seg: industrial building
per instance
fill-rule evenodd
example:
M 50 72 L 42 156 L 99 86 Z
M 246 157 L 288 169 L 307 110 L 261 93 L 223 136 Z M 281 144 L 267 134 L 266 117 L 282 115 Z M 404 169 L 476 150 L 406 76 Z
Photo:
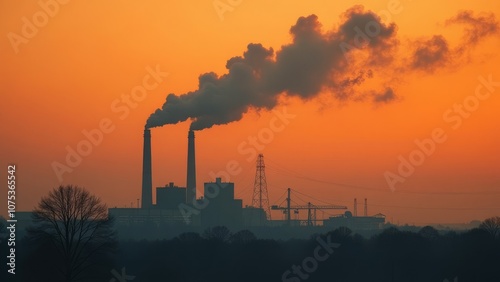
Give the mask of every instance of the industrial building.
M 368 216 L 368 206 L 367 199 L 365 199 L 364 204 L 364 212 L 363 216 L 357 216 L 357 199 L 354 199 L 354 204 L 353 208 L 354 212 L 354 216 L 350 211 L 346 211 L 344 214 L 331 217 L 323 221 L 323 225 L 332 229 L 335 229 L 341 227 L 345 227 L 349 228 L 353 230 L 374 230 L 381 229 L 383 224 L 385 223 L 385 215 L 379 213 L 373 216 Z
M 312 226 L 323 226 L 334 229 L 343 226 L 356 230 L 371 230 L 380 229 L 385 222 L 385 215 L 367 216 L 367 200 L 365 199 L 365 215 L 357 217 L 357 203 L 355 198 L 354 205 L 354 216 L 350 211 L 324 219 L 316 219 L 316 210 L 347 210 L 346 206 L 330 205 L 317 206 L 310 203 L 302 206 L 291 206 L 291 189 L 289 188 L 285 206 L 269 206 L 269 200 L 267 194 L 267 184 L 265 176 L 263 155 L 259 155 L 257 162 L 257 168 L 252 205 L 244 207 L 242 199 L 235 199 L 235 184 L 230 182 L 222 182 L 221 178 L 203 184 L 204 197 L 197 197 L 196 192 L 195 134 L 191 129 L 188 133 L 187 168 L 186 186 L 183 187 L 170 183 L 162 187 L 156 187 L 156 204 L 153 200 L 151 148 L 151 129 L 145 128 L 144 133 L 142 185 L 141 206 L 136 208 L 109 208 L 109 214 L 115 218 L 117 224 L 128 226 L 139 224 L 153 224 L 157 226 L 182 226 L 206 228 L 212 226 L 224 225 L 230 228 L 273 227 L 285 226 L 289 227 Z M 282 210 L 285 220 L 271 220 L 270 210 Z M 307 220 L 298 219 L 299 210 L 307 211 Z M 292 219 L 292 212 L 296 217 Z
M 179 225 L 179 224 L 204 227 L 222 225 L 237 228 L 266 225 L 267 220 L 265 211 L 261 208 L 249 207 L 243 207 L 242 199 L 235 199 L 235 190 L 234 183 L 224 182 L 219 177 L 213 182 L 204 183 L 204 197 L 197 198 L 196 191 L 195 139 L 194 131 L 189 131 L 188 138 L 187 173 L 186 187 L 175 186 L 173 182 L 163 187 L 156 187 L 156 205 L 153 201 L 151 147 L 151 130 L 146 128 L 144 133 L 141 208 L 110 208 L 108 213 L 116 219 L 117 224 L 130 225 L 148 222 L 159 226 L 164 225 Z
M 230 227 L 243 227 L 243 211 L 242 199 L 234 199 L 234 183 L 221 182 L 221 178 L 217 178 L 215 182 L 205 183 L 204 186 L 204 193 L 205 197 L 209 197 L 211 195 L 209 202 L 201 212 L 201 221 L 203 225 L 214 226 L 222 225 Z
M 350 212 L 346 212 L 345 214 L 332 217 L 328 219 L 323 220 L 323 225 L 332 229 L 336 229 L 340 227 L 346 227 L 353 230 L 375 230 L 380 229 L 385 222 L 385 215 L 379 214 L 372 216 L 361 216 L 353 217 Z

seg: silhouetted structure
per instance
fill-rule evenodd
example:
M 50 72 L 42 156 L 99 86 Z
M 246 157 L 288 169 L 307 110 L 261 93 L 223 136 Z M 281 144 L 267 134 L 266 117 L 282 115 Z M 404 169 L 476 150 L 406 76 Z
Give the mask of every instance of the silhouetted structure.
M 242 209 L 243 223 L 244 227 L 258 227 L 266 225 L 268 225 L 270 221 L 267 221 L 266 214 L 264 210 L 260 208 L 256 208 L 251 206 L 246 206 L 246 207 Z
M 151 146 L 151 133 L 149 129 L 145 129 L 144 132 L 143 158 L 142 186 L 142 201 L 141 208 L 148 209 L 152 207 L 152 181 Z
M 354 216 L 357 216 L 357 200 L 355 197 L 354 202 L 353 209 L 354 213 Z
M 324 205 L 318 206 L 313 204 L 309 202 L 307 205 L 303 205 L 291 206 L 291 190 L 289 187 L 287 190 L 286 207 L 282 207 L 275 205 L 272 206 L 271 209 L 276 210 L 282 210 L 286 217 L 287 225 L 292 225 L 291 214 L 292 208 L 297 215 L 300 210 L 307 210 L 307 220 L 303 222 L 300 220 L 298 225 L 302 225 L 311 226 L 317 225 L 316 212 L 317 210 L 344 209 L 348 208 L 344 206 L 334 205 Z
M 355 230 L 374 230 L 381 229 L 385 221 L 385 215 L 381 214 L 377 214 L 373 216 L 367 216 L 353 217 L 351 212 L 347 211 L 342 215 L 339 215 L 331 217 L 328 219 L 323 220 L 323 225 L 326 227 L 333 228 L 346 227 Z
M 323 225 L 335 227 L 346 226 L 356 229 L 378 229 L 386 221 L 384 216 L 367 217 L 367 202 L 365 198 L 365 217 L 353 217 L 350 212 L 324 220 L 316 218 L 317 210 L 348 209 L 344 206 L 332 205 L 316 205 L 309 202 L 305 205 L 291 205 L 290 187 L 286 199 L 286 206 L 273 206 L 272 209 L 281 210 L 285 213 L 286 220 L 271 220 L 271 208 L 269 202 L 263 154 L 258 155 L 256 166 L 256 172 L 252 202 L 252 206 L 243 208 L 241 199 L 235 199 L 235 184 L 230 182 L 222 182 L 221 177 L 212 182 L 204 183 L 204 197 L 196 199 L 196 179 L 195 134 L 191 129 L 188 133 L 188 143 L 186 181 L 186 187 L 176 186 L 173 182 L 156 189 L 156 203 L 152 203 L 151 131 L 145 128 L 144 136 L 142 194 L 142 205 L 140 209 L 128 208 L 109 208 L 110 215 L 116 218 L 117 224 L 128 226 L 139 224 L 149 224 L 156 227 L 167 226 L 202 228 L 221 225 L 233 228 L 248 227 L 290 227 L 307 226 L 311 227 Z M 307 211 L 307 219 L 298 219 L 300 209 Z M 293 211 L 297 216 L 294 220 L 291 215 Z M 357 204 L 355 199 L 355 216 L 357 213 Z
M 269 204 L 269 200 L 267 186 L 267 181 L 265 173 L 265 167 L 263 154 L 259 154 L 257 159 L 256 168 L 256 174 L 254 184 L 254 188 L 252 200 L 252 206 L 258 208 L 265 210 L 267 220 L 271 220 L 271 212 Z
M 172 210 L 178 209 L 180 204 L 186 202 L 187 188 L 175 186 L 172 182 L 164 187 L 156 187 L 156 204 L 155 208 L 160 209 L 174 209 Z
M 206 208 L 202 210 L 201 216 L 202 224 L 206 226 L 213 226 L 222 225 L 230 227 L 241 227 L 243 222 L 242 205 L 242 199 L 234 199 L 234 183 L 226 182 L 222 182 L 220 178 L 216 178 L 216 182 L 204 183 L 204 193 L 205 197 L 209 197 L 210 201 Z
M 195 138 L 194 131 L 190 130 L 188 134 L 188 146 L 187 169 L 186 193 L 186 202 L 188 205 L 192 205 L 196 199 L 196 176 L 195 153 Z
M 368 207 L 367 200 L 365 197 L 364 204 L 364 215 L 365 217 L 368 216 Z

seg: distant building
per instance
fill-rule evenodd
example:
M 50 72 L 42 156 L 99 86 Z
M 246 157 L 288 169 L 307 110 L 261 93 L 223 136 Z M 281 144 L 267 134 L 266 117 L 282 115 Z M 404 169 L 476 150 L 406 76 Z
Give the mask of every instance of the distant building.
M 234 183 L 228 182 L 222 182 L 220 178 L 216 178 L 215 182 L 204 183 L 204 192 L 205 198 L 209 201 L 205 208 L 201 210 L 201 221 L 204 226 L 213 226 L 222 225 L 230 227 L 241 227 L 243 224 L 242 199 L 234 199 Z
M 173 182 L 163 187 L 156 187 L 156 204 L 150 207 L 132 208 L 110 208 L 108 211 L 110 216 L 114 217 L 117 224 L 127 226 L 145 223 L 150 223 L 158 226 L 169 225 L 186 225 L 187 223 L 195 225 L 199 225 L 200 217 L 195 215 L 191 216 L 181 212 L 180 204 L 184 204 L 185 208 L 186 188 L 175 186 Z
M 252 206 L 248 206 L 242 209 L 243 222 L 244 227 L 252 227 L 265 226 L 269 223 L 266 217 L 266 213 L 263 208 L 250 207 Z
M 163 187 L 156 187 L 156 204 L 149 208 L 109 208 L 109 214 L 114 217 L 117 224 L 128 226 L 145 223 L 151 223 L 158 226 L 171 225 L 186 225 L 204 227 L 222 225 L 233 228 L 263 226 L 268 224 L 264 210 L 260 208 L 249 207 L 243 208 L 241 199 L 235 199 L 235 190 L 234 183 L 228 182 L 222 182 L 220 177 L 213 182 L 204 183 L 204 192 L 205 198 L 198 199 L 196 206 L 186 204 L 186 188 L 177 186 L 171 183 Z
M 150 223 L 154 224 L 158 226 L 166 225 L 181 224 L 185 224 L 185 219 L 178 208 L 174 209 L 163 209 L 155 208 L 149 209 L 127 208 L 108 208 L 109 216 L 114 217 L 116 224 L 121 225 L 129 226 L 133 225 L 146 223 Z
M 186 187 L 180 187 L 176 186 L 171 182 L 168 186 L 162 187 L 156 187 L 156 204 L 154 207 L 158 209 L 178 209 L 179 205 L 186 202 Z
M 381 214 L 377 214 L 373 216 L 359 216 L 353 217 L 350 212 L 346 212 L 345 214 L 332 217 L 323 221 L 323 225 L 330 228 L 335 229 L 341 227 L 346 227 L 353 230 L 372 230 L 381 229 L 383 224 L 385 223 L 385 215 Z

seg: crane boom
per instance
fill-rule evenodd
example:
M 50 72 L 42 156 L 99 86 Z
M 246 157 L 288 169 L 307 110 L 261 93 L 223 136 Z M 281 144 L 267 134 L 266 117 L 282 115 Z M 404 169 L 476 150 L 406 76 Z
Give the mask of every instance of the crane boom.
M 308 209 L 312 208 L 317 209 L 347 209 L 347 207 L 346 206 L 334 205 L 314 205 L 310 206 L 306 205 L 299 205 L 297 206 L 290 206 L 291 209 Z M 286 207 L 282 207 L 275 205 L 274 205 L 270 207 L 273 210 L 285 210 L 288 208 Z
M 287 221 L 289 226 L 291 223 L 291 210 L 294 209 L 298 214 L 298 210 L 308 210 L 308 214 L 307 225 L 312 226 L 316 220 L 316 210 L 335 209 L 347 209 L 347 206 L 333 205 L 314 205 L 310 202 L 306 205 L 291 206 L 291 190 L 289 187 L 287 190 L 286 207 L 283 207 L 276 205 L 271 206 L 271 210 L 282 210 L 286 215 Z

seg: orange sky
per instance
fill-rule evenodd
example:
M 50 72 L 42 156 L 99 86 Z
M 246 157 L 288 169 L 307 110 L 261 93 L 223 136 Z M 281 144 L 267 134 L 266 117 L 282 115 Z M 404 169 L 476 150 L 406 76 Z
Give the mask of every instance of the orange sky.
M 199 75 L 211 71 L 221 75 L 226 73 L 226 60 L 243 54 L 248 43 L 259 43 L 276 51 L 291 40 L 289 30 L 300 16 L 317 15 L 325 31 L 339 24 L 339 16 L 358 2 L 350 1 L 243 1 L 219 17 L 212 1 L 145 1 L 93 1 L 58 3 L 58 9 L 28 38 L 17 46 L 11 44 L 9 33 L 23 34 L 23 17 L 33 22 L 33 16 L 43 10 L 37 1 L 0 1 L 0 92 L 3 99 L 0 108 L 2 136 L 0 153 L 3 169 L 0 176 L 5 178 L 7 163 L 17 164 L 17 210 L 29 210 L 51 189 L 60 183 L 50 164 L 65 161 L 67 145 L 74 149 L 85 138 L 81 131 L 98 128 L 102 119 L 110 119 L 114 128 L 71 173 L 64 173 L 62 184 L 79 184 L 101 197 L 110 207 L 134 204 L 140 196 L 142 156 L 142 130 L 149 115 L 163 104 L 168 93 L 180 94 L 197 89 Z M 353 198 L 369 198 L 369 214 L 384 213 L 390 221 L 402 223 L 460 223 L 500 214 L 500 130 L 500 86 L 486 99 L 455 130 L 443 117 L 444 113 L 475 93 L 481 75 L 500 82 L 499 33 L 481 40 L 456 66 L 440 68 L 433 73 L 410 72 L 390 82 L 400 98 L 392 103 L 377 106 L 367 102 L 338 103 L 327 93 L 307 102 L 294 98 L 283 98 L 276 110 L 284 109 L 296 117 L 264 147 L 270 202 L 275 205 L 287 186 L 328 203 L 352 206 Z M 250 205 L 256 163 L 239 152 L 238 146 L 268 127 L 274 113 L 251 111 L 241 121 L 196 132 L 196 146 L 198 190 L 202 190 L 201 183 L 212 180 L 209 173 L 224 170 L 228 162 L 235 160 L 243 169 L 229 180 L 236 182 L 236 195 Z M 449 40 L 450 47 L 458 45 L 464 32 L 463 25 L 449 26 L 444 23 L 460 11 L 491 12 L 500 18 L 500 5 L 494 1 L 451 1 L 442 4 L 426 1 L 401 1 L 401 10 L 390 19 L 397 25 L 401 58 L 406 58 L 416 40 L 441 34 Z M 169 182 L 185 186 L 188 122 L 152 129 L 153 169 L 153 186 L 162 186 Z M 431 137 L 435 128 L 442 128 L 448 138 L 402 183 L 397 183 L 393 193 L 383 177 L 386 171 L 397 172 L 400 155 L 407 158 L 417 147 L 413 141 Z M 113 102 L 142 83 L 148 69 L 157 67 L 168 75 L 125 115 L 112 109 Z M 389 1 L 363 1 L 365 8 L 378 13 L 388 10 Z M 377 84 L 384 75 L 392 75 L 394 70 L 389 69 L 369 83 Z M 0 195 L 7 195 L 5 184 L 0 189 Z M 3 203 L 0 215 L 7 211 Z M 274 219 L 283 217 L 276 212 Z

